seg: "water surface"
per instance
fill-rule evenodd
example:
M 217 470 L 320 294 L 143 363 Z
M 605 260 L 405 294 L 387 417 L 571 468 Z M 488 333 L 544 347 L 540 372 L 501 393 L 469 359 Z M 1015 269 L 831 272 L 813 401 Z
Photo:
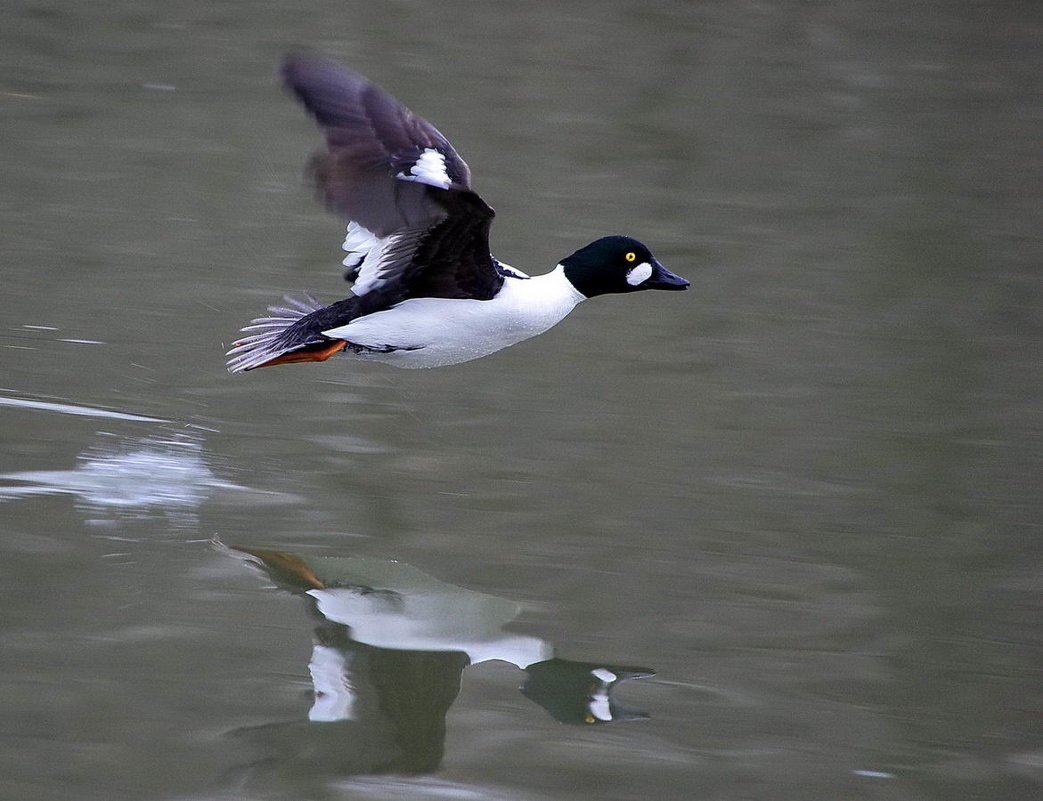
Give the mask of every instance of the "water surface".
M 1029 799 L 1040 794 L 1040 365 L 1038 25 L 1026 4 L 577 3 L 559 6 L 449 3 L 157 4 L 22 2 L 8 10 L 0 37 L 0 239 L 5 267 L 0 304 L 0 610 L 0 796 L 21 799 L 425 798 L 554 799 Z M 241 324 L 287 291 L 339 296 L 339 225 L 314 203 L 301 168 L 319 136 L 273 80 L 279 55 L 296 44 L 316 48 L 370 75 L 441 127 L 472 166 L 476 187 L 498 211 L 492 244 L 504 262 L 538 273 L 597 235 L 638 235 L 693 289 L 594 300 L 546 335 L 478 362 L 428 372 L 341 362 L 227 375 L 222 355 Z M 326 615 L 308 588 L 247 565 L 229 546 L 301 560 L 354 559 L 381 567 L 376 578 L 344 580 L 355 601 L 412 632 L 405 640 L 362 635 L 361 617 Z M 611 701 L 640 715 L 603 723 L 608 700 L 593 683 L 577 721 L 537 699 L 530 659 L 551 663 L 551 685 L 568 684 L 566 668 L 652 671 L 614 686 Z M 440 630 L 403 577 L 421 574 L 497 623 L 477 640 Z

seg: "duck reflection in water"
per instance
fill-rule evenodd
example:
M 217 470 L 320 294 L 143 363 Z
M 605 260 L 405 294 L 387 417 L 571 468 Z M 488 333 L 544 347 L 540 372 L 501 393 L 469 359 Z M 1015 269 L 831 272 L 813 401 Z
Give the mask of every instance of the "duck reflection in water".
M 315 697 L 306 721 L 278 723 L 236 731 L 270 754 L 264 764 L 253 766 L 266 773 L 346 775 L 395 773 L 420 774 L 436 771 L 443 756 L 446 713 L 458 694 L 462 672 L 468 665 L 496 659 L 515 664 L 527 674 L 520 691 L 562 723 L 595 725 L 648 717 L 644 712 L 625 708 L 613 698 L 613 689 L 625 679 L 653 676 L 653 670 L 554 658 L 552 644 L 538 638 L 504 631 L 503 626 L 519 615 L 522 606 L 511 601 L 446 584 L 404 563 L 363 558 L 303 557 L 281 551 L 235 547 L 226 552 L 260 568 L 281 588 L 308 598 L 310 612 L 316 623 L 310 669 Z

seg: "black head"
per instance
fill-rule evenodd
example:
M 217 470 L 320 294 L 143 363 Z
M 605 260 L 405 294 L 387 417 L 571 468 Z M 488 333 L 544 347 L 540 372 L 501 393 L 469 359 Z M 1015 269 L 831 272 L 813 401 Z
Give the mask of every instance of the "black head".
M 628 236 L 604 236 L 572 254 L 561 262 L 566 276 L 572 285 L 587 298 L 610 293 L 624 293 L 648 289 L 683 290 L 689 286 L 689 282 L 665 268 L 643 243 Z

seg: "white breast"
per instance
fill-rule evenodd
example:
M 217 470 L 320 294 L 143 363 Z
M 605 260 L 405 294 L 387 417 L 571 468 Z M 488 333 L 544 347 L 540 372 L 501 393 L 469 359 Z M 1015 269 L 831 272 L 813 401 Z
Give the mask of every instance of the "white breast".
M 479 358 L 544 332 L 565 317 L 584 298 L 564 276 L 561 265 L 549 273 L 529 279 L 506 278 L 499 294 L 489 301 L 424 298 L 407 300 L 388 310 L 365 316 L 343 326 L 325 331 L 324 335 L 375 349 L 390 347 L 398 349 L 390 353 L 363 353 L 360 358 L 382 361 L 399 367 L 416 368 L 446 366 Z

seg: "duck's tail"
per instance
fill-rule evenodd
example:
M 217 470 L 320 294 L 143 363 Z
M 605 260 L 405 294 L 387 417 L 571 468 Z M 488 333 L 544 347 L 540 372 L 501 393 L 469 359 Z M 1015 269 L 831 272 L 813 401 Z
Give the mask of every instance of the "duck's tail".
M 233 373 L 243 372 L 262 367 L 291 362 L 323 360 L 346 347 L 345 341 L 332 339 L 321 334 L 322 325 L 318 325 L 315 313 L 327 308 L 309 294 L 302 299 L 285 296 L 285 306 L 269 306 L 270 316 L 256 318 L 241 330 L 247 335 L 235 341 L 226 355 L 230 357 L 226 368 Z

